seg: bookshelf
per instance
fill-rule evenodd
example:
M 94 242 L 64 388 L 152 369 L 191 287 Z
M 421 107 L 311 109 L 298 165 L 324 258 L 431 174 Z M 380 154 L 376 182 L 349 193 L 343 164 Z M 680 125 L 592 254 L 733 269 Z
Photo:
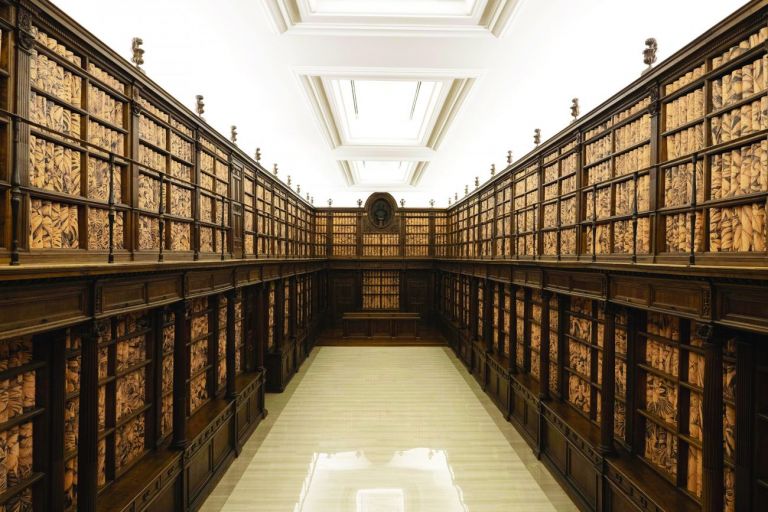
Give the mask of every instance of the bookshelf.
M 400 276 L 399 271 L 391 271 L 382 270 L 378 271 L 364 271 L 362 278 L 362 304 L 363 310 L 396 310 L 400 309 Z

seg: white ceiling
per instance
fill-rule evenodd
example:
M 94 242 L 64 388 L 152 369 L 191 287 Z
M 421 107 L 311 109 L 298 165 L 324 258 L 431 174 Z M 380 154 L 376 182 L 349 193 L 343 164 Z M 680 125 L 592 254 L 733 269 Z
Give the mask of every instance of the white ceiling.
M 128 59 L 132 36 L 144 39 L 146 74 L 192 108 L 196 93 L 205 95 L 207 122 L 227 135 L 231 124 L 238 125 L 238 144 L 249 153 L 261 146 L 265 167 L 279 161 L 282 179 L 289 175 L 321 205 L 333 196 L 335 206 L 351 206 L 374 190 L 391 191 L 410 206 L 426 206 L 432 197 L 438 206 L 447 206 L 448 198 L 473 183 L 475 175 L 486 181 L 491 163 L 503 169 L 508 149 L 518 158 L 533 148 L 533 128 L 541 128 L 543 140 L 569 123 L 570 99 L 579 96 L 583 114 L 636 78 L 643 69 L 642 54 L 644 39 L 656 36 L 662 60 L 743 4 L 742 0 L 579 0 L 260 0 L 132 0 L 129 10 L 121 0 L 54 0 L 59 7 Z M 355 79 L 359 99 L 357 120 L 345 104 L 344 85 Z M 423 87 L 414 121 L 410 121 L 411 92 L 419 80 Z M 273 9 L 291 3 L 297 8 L 293 18 Z M 427 83 L 440 84 L 427 100 Z M 379 127 L 368 115 L 388 119 Z M 334 82 L 339 84 L 340 97 L 333 97 Z M 281 29 L 275 20 L 291 22 Z

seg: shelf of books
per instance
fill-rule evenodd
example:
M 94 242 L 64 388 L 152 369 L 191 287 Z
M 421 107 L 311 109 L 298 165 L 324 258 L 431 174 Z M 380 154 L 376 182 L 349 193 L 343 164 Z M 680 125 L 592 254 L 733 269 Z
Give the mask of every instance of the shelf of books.
M 476 297 L 477 311 L 476 317 L 472 320 L 476 323 L 477 332 L 476 337 L 477 340 L 484 340 L 485 330 L 485 319 L 486 321 L 485 312 L 485 281 L 479 280 L 477 283 Z
M 448 257 L 448 241 L 449 237 L 448 228 L 448 215 L 444 212 L 434 212 L 434 257 Z
M 217 329 L 214 366 L 216 374 L 216 379 L 215 388 L 217 393 L 221 392 L 225 389 L 226 385 L 227 364 L 226 353 L 227 340 L 228 298 L 223 295 L 218 296 L 217 313 Z
M 429 256 L 430 236 L 430 214 L 425 212 L 421 213 L 414 212 L 410 212 L 404 215 L 405 227 L 405 257 L 424 257 Z
M 321 211 L 315 213 L 313 222 L 314 224 L 314 256 L 318 258 L 324 258 L 328 256 L 327 246 L 328 242 L 328 223 L 330 216 L 329 214 Z
M 494 220 L 495 210 L 495 192 L 493 188 L 489 187 L 481 192 L 479 197 L 478 212 L 478 239 L 479 241 L 478 256 L 482 258 L 491 258 L 494 252 L 495 230 Z
M 44 395 L 36 392 L 37 382 L 44 382 L 43 375 L 47 374 L 46 362 L 36 357 L 35 343 L 31 335 L 0 341 L 0 354 L 3 363 L 0 367 L 0 387 L 4 397 L 0 405 L 0 448 L 2 455 L 2 473 L 0 483 L 3 491 L 0 495 L 0 510 L 32 510 L 35 485 L 45 476 L 35 470 L 38 450 L 44 452 L 45 448 L 33 442 L 33 432 L 37 433 L 36 423 L 43 424 L 35 419 L 48 413 L 42 401 Z M 79 364 L 72 363 L 72 372 L 68 374 L 68 387 L 72 389 L 70 399 L 75 401 L 79 385 Z M 65 441 L 68 459 L 65 466 L 75 460 L 76 446 L 70 435 Z M 77 420 L 77 403 L 65 409 L 65 422 L 69 421 L 70 429 Z M 70 485 L 68 498 L 75 499 Z M 79 349 L 74 339 L 73 351 Z
M 359 218 L 358 213 L 350 213 L 332 212 L 332 248 L 333 252 L 332 256 L 355 256 L 357 253 L 357 237 Z
M 398 310 L 400 307 L 400 275 L 399 271 L 364 271 L 362 278 L 362 306 L 364 310 Z
M 277 184 L 275 184 L 272 191 L 273 206 L 274 238 L 274 257 L 286 257 L 288 253 L 288 226 L 287 199 L 286 192 Z
M 98 343 L 98 375 L 99 379 L 98 398 L 98 452 L 97 475 L 98 487 L 103 488 L 119 477 L 146 454 L 152 441 L 149 437 L 148 412 L 152 407 L 152 397 L 146 393 L 147 381 L 152 378 L 152 366 L 154 362 L 149 351 L 150 346 L 151 318 L 145 312 L 125 315 L 101 322 Z
M 258 219 L 256 211 L 257 206 L 256 193 L 256 171 L 250 167 L 246 166 L 243 173 L 243 241 L 244 253 L 246 257 L 253 256 L 257 253 L 256 246 Z
M 577 203 L 577 176 L 580 156 L 575 138 L 544 157 L 543 162 L 543 200 L 542 207 L 543 211 L 542 232 L 542 255 L 546 257 L 574 257 L 577 253 L 577 234 L 578 226 Z
M 400 256 L 400 235 L 395 233 L 366 233 L 362 235 L 362 255 L 365 257 L 396 257 Z
M 701 340 L 696 337 L 690 322 L 670 315 L 650 312 L 645 314 L 646 320 L 638 335 L 640 360 L 638 366 L 638 380 L 639 400 L 636 415 L 638 423 L 635 428 L 641 443 L 640 453 L 653 469 L 676 485 L 686 490 L 691 497 L 697 500 L 701 499 L 702 471 L 702 443 L 704 367 L 704 353 Z M 723 381 L 724 395 L 727 396 L 729 382 L 735 382 L 735 367 L 731 376 L 728 372 L 728 366 L 724 364 Z M 728 419 L 727 408 L 724 403 L 724 421 Z M 726 441 L 725 448 L 726 458 L 728 454 Z
M 515 348 L 514 361 L 516 368 L 522 372 L 528 372 L 526 353 L 529 347 L 529 340 L 526 335 L 526 312 L 527 310 L 526 289 L 522 287 L 516 287 L 514 297 L 515 331 Z
M 35 43 L 30 55 L 30 79 L 29 114 L 30 124 L 28 180 L 26 184 L 29 195 L 27 222 L 28 239 L 21 243 L 34 253 L 78 250 L 104 254 L 111 250 L 121 252 L 125 250 L 126 205 L 131 201 L 126 195 L 127 150 L 126 84 L 92 60 L 86 64 L 82 57 L 38 27 L 32 26 Z M 114 213 L 112 241 L 109 236 L 109 215 L 111 205 Z M 1 62 L 8 63 L 7 49 L 3 49 Z M 153 206 L 153 214 L 159 214 L 159 200 Z
M 174 371 L 174 357 L 175 337 L 176 333 L 175 326 L 175 313 L 169 312 L 163 312 L 161 329 L 162 333 L 161 348 L 160 346 L 162 375 L 161 384 L 160 438 L 164 440 L 168 438 L 172 432 L 173 428 L 173 410 L 174 404 L 173 393 Z
M 560 363 L 560 352 L 559 339 L 560 319 L 559 300 L 557 295 L 553 293 L 549 299 L 549 390 L 556 396 L 560 396 L 560 377 L 559 373 Z
M 600 389 L 602 374 L 600 370 L 602 361 L 602 329 L 598 329 L 598 319 L 597 306 L 594 300 L 577 297 L 571 297 L 569 307 L 567 312 L 568 328 L 565 334 L 567 354 L 565 368 L 565 376 L 568 382 L 563 384 L 567 389 L 567 401 L 577 411 L 596 424 L 600 422 Z
M 768 126 L 768 57 L 764 43 L 768 38 L 768 30 L 764 27 L 738 39 L 727 51 L 719 51 L 664 84 L 661 164 L 662 216 L 664 238 L 659 241 L 659 253 L 708 256 L 717 253 L 740 253 L 741 257 L 764 258 L 766 254 L 766 200 L 768 196 L 768 143 L 766 137 Z
M 258 174 L 256 182 L 256 226 L 257 230 L 256 237 L 256 249 L 258 257 L 267 258 L 274 256 L 274 246 L 273 241 L 274 237 L 273 208 L 272 181 L 262 174 Z
M 529 335 L 530 339 L 529 346 L 529 363 L 530 373 L 536 380 L 540 380 L 541 348 L 542 318 L 542 296 L 540 290 L 531 290 L 530 294 L 529 305 L 530 316 L 529 317 Z
M 538 163 L 533 163 L 521 171 L 514 174 L 513 183 L 515 250 L 516 256 L 535 257 L 538 253 L 538 246 L 536 233 L 539 226 L 539 210 L 540 206 L 539 193 L 539 186 L 540 180 Z
M 277 333 L 276 330 L 276 310 L 277 306 L 276 295 L 276 284 L 275 281 L 268 283 L 267 300 L 267 349 L 270 353 L 275 350 Z
M 501 352 L 507 362 L 512 362 L 511 345 L 512 347 L 511 341 L 514 334 L 512 331 L 512 318 L 515 313 L 514 310 L 514 303 L 511 285 L 505 283 L 503 286 L 503 295 L 502 312 L 503 316 L 502 323 L 502 341 Z
M 192 299 L 190 318 L 190 339 L 187 345 L 187 349 L 189 360 L 189 372 L 187 376 L 187 415 L 191 416 L 203 405 L 209 401 L 212 384 L 213 366 L 215 362 L 210 360 L 211 348 L 214 344 L 214 326 L 212 320 L 217 318 L 208 297 Z
M 498 179 L 495 185 L 495 222 L 496 226 L 495 231 L 495 257 L 500 258 L 508 258 L 513 254 L 512 249 L 513 226 L 512 221 L 512 195 L 513 191 L 511 183 L 511 176 L 508 172 L 504 177 Z

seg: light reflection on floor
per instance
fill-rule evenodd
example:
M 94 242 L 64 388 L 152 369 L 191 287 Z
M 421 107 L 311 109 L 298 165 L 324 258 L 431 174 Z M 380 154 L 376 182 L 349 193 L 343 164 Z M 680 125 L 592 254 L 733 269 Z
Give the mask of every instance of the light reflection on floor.
M 294 512 L 322 510 L 330 500 L 342 510 L 353 510 L 357 512 L 402 512 L 423 509 L 427 504 L 421 502 L 420 497 L 424 494 L 431 495 L 428 506 L 445 511 L 467 511 L 460 488 L 456 483 L 445 451 L 426 448 L 415 448 L 391 453 L 388 461 L 385 453 L 369 456 L 363 451 L 313 454 L 299 500 L 294 508 Z

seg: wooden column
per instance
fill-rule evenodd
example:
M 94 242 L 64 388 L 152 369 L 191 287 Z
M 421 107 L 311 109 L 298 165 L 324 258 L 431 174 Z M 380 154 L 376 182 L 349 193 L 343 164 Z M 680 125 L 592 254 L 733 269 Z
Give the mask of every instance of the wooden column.
M 187 346 L 190 340 L 191 332 L 190 320 L 191 302 L 186 300 L 175 304 L 174 376 L 173 385 L 173 434 L 171 444 L 173 448 L 183 450 L 187 445 L 187 409 L 186 390 L 190 364 Z
M 297 336 L 298 314 L 297 303 L 297 277 L 294 275 L 289 278 L 289 286 L 290 300 L 289 304 L 290 314 L 289 337 L 290 337 L 289 342 L 293 342 Z
M 78 512 L 95 512 L 98 487 L 98 435 L 99 431 L 98 420 L 99 355 L 98 344 L 101 337 L 107 335 L 109 326 L 108 321 L 94 321 L 83 332 L 81 338 L 81 361 L 78 438 Z
M 235 309 L 235 302 L 237 294 L 234 289 L 226 293 L 227 301 L 227 309 L 226 314 L 227 318 L 226 347 L 226 397 L 232 400 L 235 396 L 235 382 L 236 374 L 235 370 L 236 348 L 237 341 L 235 337 L 236 332 L 235 327 L 236 318 Z M 241 329 L 241 336 L 243 333 L 243 329 Z M 244 364 L 243 360 L 240 364 Z
M 504 291 L 505 283 L 498 283 L 495 292 L 497 295 L 497 307 L 498 323 L 497 327 L 498 337 L 497 336 L 498 342 L 495 351 L 500 357 L 503 357 L 504 336 Z
M 64 508 L 64 496 L 62 491 L 64 484 L 64 438 L 66 399 L 66 328 L 48 334 L 36 335 L 33 341 L 33 361 L 45 361 L 48 371 L 36 371 L 35 400 L 38 405 L 47 410 L 47 414 L 37 416 L 33 421 L 33 430 L 35 439 L 50 439 L 49 452 L 39 447 L 33 450 L 33 470 L 48 474 L 49 486 L 37 485 L 32 488 L 34 502 L 42 511 L 61 512 Z
M 252 314 L 256 315 L 254 332 L 255 330 L 254 348 L 255 358 L 254 360 L 256 368 L 261 369 L 265 368 L 265 352 L 268 345 L 266 338 L 268 331 L 268 313 L 267 309 L 268 305 L 267 292 L 267 285 L 264 283 L 260 283 L 257 288 L 254 299 L 254 310 Z
M 484 309 L 483 314 L 483 331 L 484 345 L 486 352 L 494 353 L 493 340 L 493 294 L 496 283 L 490 280 L 486 280 L 484 285 L 483 294 Z
M 703 469 L 702 480 L 702 512 L 721 512 L 723 508 L 723 408 L 722 399 L 723 395 L 722 344 L 721 334 L 712 324 L 699 324 L 696 336 L 703 340 L 705 364 L 703 407 L 703 442 L 702 465 Z
M 600 441 L 599 450 L 603 455 L 613 452 L 615 381 L 615 320 L 616 314 L 615 307 L 607 301 L 600 304 L 604 314 L 603 333 L 603 350 L 602 373 Z
M 540 377 L 539 394 L 540 400 L 550 400 L 549 380 L 550 372 L 550 306 L 549 301 L 551 297 L 551 292 L 544 290 L 541 294 L 542 301 L 541 312 L 540 339 L 540 364 L 539 373 Z
M 741 336 L 737 341 L 736 380 L 736 418 L 737 432 L 736 439 L 735 496 L 736 500 L 735 507 L 738 512 L 753 510 L 751 487 L 753 480 L 753 470 L 752 466 L 754 447 L 754 420 L 752 416 L 753 409 L 757 408 L 754 395 L 754 366 L 759 363 L 755 361 L 755 344 L 759 342 L 754 336 Z

